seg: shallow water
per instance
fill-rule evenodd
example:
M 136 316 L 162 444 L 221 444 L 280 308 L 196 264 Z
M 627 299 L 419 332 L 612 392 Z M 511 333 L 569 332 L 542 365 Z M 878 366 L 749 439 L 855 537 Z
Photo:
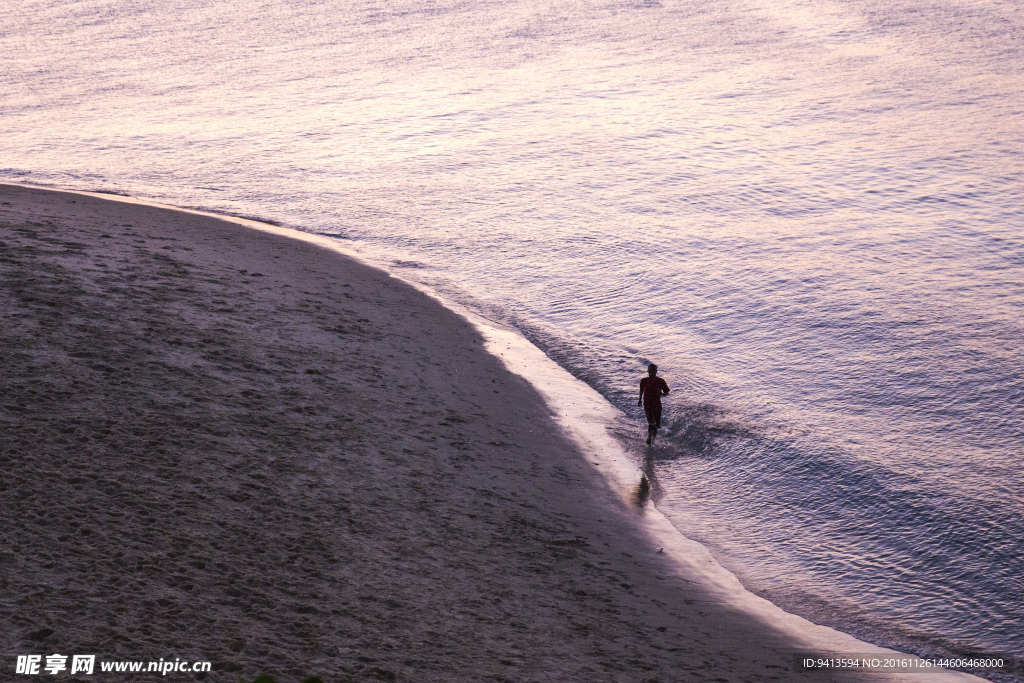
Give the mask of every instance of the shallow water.
M 635 385 L 646 362 L 657 362 L 673 389 L 661 443 L 651 454 L 660 506 L 686 535 L 703 542 L 753 590 L 796 612 L 882 644 L 928 653 L 978 651 L 1024 657 L 1024 385 L 1021 340 L 1024 299 L 1024 25 L 1015 3 L 946 0 L 590 3 L 474 2 L 135 2 L 35 0 L 1 16 L 0 179 L 130 193 L 176 204 L 257 217 L 342 239 L 374 260 L 516 325 L 555 359 L 636 417 Z

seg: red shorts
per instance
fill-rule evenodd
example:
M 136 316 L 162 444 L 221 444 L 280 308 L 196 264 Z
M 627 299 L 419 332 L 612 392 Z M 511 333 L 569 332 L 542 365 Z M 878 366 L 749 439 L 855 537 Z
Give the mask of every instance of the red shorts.
M 662 411 L 662 406 L 660 402 L 656 403 L 649 403 L 644 405 L 644 409 L 646 414 L 647 420 L 649 424 L 653 424 L 660 427 L 660 423 Z

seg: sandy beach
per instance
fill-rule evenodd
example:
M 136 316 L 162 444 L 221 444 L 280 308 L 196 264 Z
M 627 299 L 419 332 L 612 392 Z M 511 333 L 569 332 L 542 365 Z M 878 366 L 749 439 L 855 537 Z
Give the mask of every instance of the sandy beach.
M 557 427 L 536 391 L 485 351 L 477 330 L 441 305 L 390 276 L 322 248 L 208 217 L 72 194 L 0 185 L 0 463 L 0 600 L 0 630 L 7 668 L 18 654 L 95 653 L 100 660 L 211 660 L 210 674 L 168 674 L 167 680 L 246 681 L 265 673 L 284 683 L 315 675 L 326 681 L 831 681 L 827 675 L 795 673 L 788 637 L 716 600 L 680 574 L 642 533 L 633 510 L 616 495 Z M 116 673 L 95 674 L 96 680 L 121 680 Z

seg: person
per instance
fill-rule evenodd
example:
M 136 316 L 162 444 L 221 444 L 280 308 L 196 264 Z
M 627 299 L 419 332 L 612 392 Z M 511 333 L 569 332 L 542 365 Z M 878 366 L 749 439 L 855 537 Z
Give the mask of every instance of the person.
M 648 430 L 646 442 L 648 445 L 652 444 L 659 428 L 662 413 L 661 396 L 669 394 L 669 388 L 665 380 L 657 375 L 658 367 L 652 363 L 648 367 L 648 376 L 641 379 L 640 384 L 640 393 L 637 406 L 643 405 L 648 423 Z

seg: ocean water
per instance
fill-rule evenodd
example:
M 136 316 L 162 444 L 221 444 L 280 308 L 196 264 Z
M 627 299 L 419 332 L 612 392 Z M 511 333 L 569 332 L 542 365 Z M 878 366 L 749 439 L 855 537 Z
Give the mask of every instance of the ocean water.
M 658 506 L 684 534 L 705 544 L 749 589 L 798 614 L 877 643 L 923 654 L 988 653 L 1024 659 L 1024 16 L 1018 3 L 995 0 L 770 0 L 603 2 L 340 0 L 24 0 L 0 13 L 0 179 L 118 193 L 262 219 L 334 237 L 393 271 L 516 325 L 550 356 L 635 418 L 634 450 L 653 476 Z M 645 451 L 635 391 L 644 367 L 653 360 L 673 389 L 658 447 Z

